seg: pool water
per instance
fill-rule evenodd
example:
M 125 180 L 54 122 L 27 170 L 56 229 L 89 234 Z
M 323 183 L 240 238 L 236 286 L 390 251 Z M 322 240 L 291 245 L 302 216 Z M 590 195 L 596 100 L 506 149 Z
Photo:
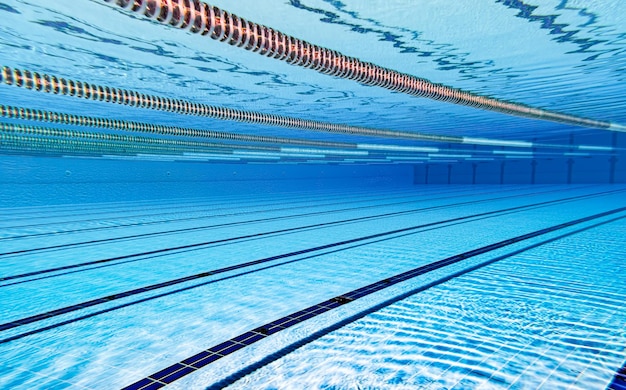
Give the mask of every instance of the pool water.
M 626 389 L 625 239 L 626 235 L 626 99 L 623 92 L 626 10 L 621 2 L 534 1 L 478 1 L 468 6 L 430 2 L 270 1 L 213 2 L 161 0 L 88 0 L 72 1 L 11 0 L 0 3 L 0 388 L 5 389 L 215 389 Z

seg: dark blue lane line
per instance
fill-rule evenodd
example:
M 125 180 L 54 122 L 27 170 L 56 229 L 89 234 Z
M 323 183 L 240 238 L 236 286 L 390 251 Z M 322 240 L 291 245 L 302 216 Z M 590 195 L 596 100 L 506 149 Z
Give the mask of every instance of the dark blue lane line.
M 617 371 L 612 381 L 607 388 L 607 390 L 626 390 L 626 361 L 623 366 Z
M 271 335 L 279 332 L 343 305 L 394 285 L 428 273 L 446 266 L 523 241 L 572 226 L 625 211 L 626 207 L 616 209 L 574 220 L 512 238 L 449 257 L 384 279 L 301 310 L 251 330 L 207 349 L 157 372 L 124 388 L 123 390 L 154 389 L 161 388 L 224 357 L 248 346 Z M 511 253 L 459 272 L 437 281 L 379 304 L 363 312 L 357 314 L 296 343 L 298 347 L 318 338 L 331 331 L 354 321 L 368 314 L 379 310 L 393 303 L 438 284 L 476 269 L 529 249 L 525 248 Z M 563 238 L 562 236 L 529 246 L 534 247 Z M 259 367 L 254 365 L 244 370 L 251 372 Z M 217 383 L 215 388 L 223 388 L 224 383 Z M 273 360 L 283 355 L 272 354 Z M 625 218 L 622 216 L 613 220 Z
M 62 234 L 79 233 L 124 228 L 129 227 L 176 223 L 186 221 L 199 220 L 213 218 L 231 217 L 272 212 L 276 212 L 292 210 L 298 210 L 307 207 L 326 207 L 336 205 L 342 205 L 362 203 L 376 201 L 380 201 L 380 198 L 370 198 L 368 199 L 353 201 L 337 201 L 329 203 L 321 203 L 310 206 L 301 202 L 287 202 L 264 205 L 267 206 L 279 204 L 283 206 L 287 204 L 299 204 L 296 206 L 285 207 L 270 209 L 264 208 L 259 210 L 241 211 L 218 214 L 206 214 L 198 216 L 152 221 L 148 221 L 132 223 L 122 223 L 114 225 L 75 229 L 56 232 L 49 232 L 7 237 L 0 240 L 13 240 Z M 361 206 L 336 210 L 337 211 L 376 207 L 381 207 L 387 205 L 394 205 L 406 203 L 427 201 L 468 196 L 462 193 L 457 195 L 441 197 L 439 195 L 451 192 L 434 193 L 430 196 L 437 196 L 432 198 L 422 198 L 418 195 L 412 195 L 409 200 L 381 205 Z M 488 195 L 488 194 L 505 192 L 514 190 L 503 190 L 505 191 L 482 192 L 477 193 L 474 195 Z M 385 197 L 384 200 L 401 199 L 406 199 L 407 195 L 400 195 L 393 197 Z M 188 229 L 200 229 L 209 228 L 223 225 L 210 225 Z M 107 239 L 110 240 L 132 238 L 136 236 L 125 236 Z M 169 231 L 157 232 L 153 234 L 167 234 L 171 232 L 176 232 L 179 230 L 171 230 Z M 30 251 L 51 249 L 48 247 L 30 249 Z M 89 244 L 94 242 L 89 240 L 88 242 L 76 243 L 72 245 Z M 212 212 L 233 209 L 227 208 L 210 210 Z M 0 253 L 0 256 L 13 254 L 18 252 L 14 252 Z M 131 216 L 133 217 L 154 216 L 153 214 Z M 157 215 L 176 214 L 181 214 L 178 212 L 173 213 L 162 213 Z M 94 221 L 103 222 L 101 220 L 89 220 L 85 222 Z M 545 192 L 557 192 L 561 190 L 553 190 Z M 209 209 L 202 211 L 208 213 Z M 261 219 L 254 221 L 263 221 Z M 77 221 L 71 221 L 72 224 Z M 186 229 L 179 229 L 183 231 Z
M 152 260 L 161 257 L 171 256 L 173 253 L 165 252 L 156 254 L 143 256 L 137 258 L 133 258 L 118 260 L 114 260 L 110 262 L 104 262 L 101 264 L 92 264 L 91 262 L 75 265 L 65 266 L 60 268 L 68 268 L 63 272 L 57 273 L 49 275 L 45 274 L 56 271 L 57 269 L 40 271 L 34 271 L 44 275 L 2 284 L 0 284 L 0 288 L 12 286 L 47 279 L 104 268 L 112 267 L 129 263 L 141 261 Z M 264 236 L 248 238 L 236 239 L 238 243 L 263 239 L 267 237 L 275 237 L 292 234 L 292 232 L 283 232 Z M 194 248 L 178 250 L 174 253 L 179 254 L 205 249 L 205 247 Z M 529 210 L 538 207 L 545 207 L 543 203 L 536 205 L 523 206 Z M 556 203 L 573 201 L 569 198 L 555 200 L 550 202 L 556 202 Z M 227 242 L 214 244 L 213 247 L 232 244 L 233 240 Z M 605 195 L 602 193 L 597 194 L 587 194 L 582 197 L 595 197 Z M 345 221 L 337 221 L 336 224 L 339 225 Z M 316 227 L 307 230 L 315 230 L 320 227 Z M 524 194 L 523 196 L 536 195 L 534 194 Z M 502 216 L 508 213 L 502 212 Z M 440 223 L 448 223 L 445 220 Z M 347 221 L 346 224 L 354 222 Z M 84 266 L 85 268 L 75 269 Z M 307 231 L 305 229 L 298 232 Z M 4 279 L 0 278 L 0 282 Z M 477 220 L 483 218 L 476 218 Z
M 586 195 L 541 202 L 533 204 L 486 212 L 434 222 L 373 234 L 305 249 L 255 260 L 226 267 L 171 280 L 119 293 L 42 313 L 6 323 L 0 325 L 0 332 L 54 317 L 112 301 L 178 284 L 200 279 L 231 271 L 272 261 L 346 245 L 413 231 L 420 229 L 492 215 L 496 215 L 512 211 L 528 209 L 558 203 L 562 203 L 574 199 L 586 198 L 593 195 Z
M 264 205 L 268 206 L 275 205 L 280 203 L 271 198 L 266 198 L 261 201 L 257 200 L 250 200 L 250 198 L 226 199 L 215 199 L 199 198 L 181 198 L 185 203 L 172 203 L 171 199 L 151 203 L 140 209 L 145 210 L 155 209 L 158 215 L 158 211 L 164 208 L 173 209 L 199 207 L 232 206 L 234 202 L 238 205 Z M 72 209 L 70 213 L 51 215 L 50 217 L 59 218 L 92 215 L 97 215 L 115 213 L 124 214 L 128 212 L 128 207 L 135 209 L 140 205 L 147 203 L 143 201 L 129 203 L 127 202 L 119 202 L 126 207 L 120 209 L 119 206 L 103 207 L 98 207 L 98 211 L 93 211 L 95 206 L 100 206 L 97 204 L 91 204 L 91 207 L 82 209 Z M 294 192 L 284 194 L 285 203 L 292 203 L 303 202 L 302 198 L 305 198 L 302 193 Z M 323 195 L 328 195 L 328 199 L 345 197 L 347 193 L 332 193 Z M 32 215 L 13 217 L 11 220 L 32 219 Z M 371 193 L 363 191 L 354 197 L 371 197 Z M 64 221 L 64 223 L 69 222 L 100 221 L 102 218 L 76 221 Z M 47 210 L 31 211 L 30 213 L 39 216 Z M 399 192 L 415 192 L 409 189 L 396 192 Z M 41 225 L 26 225 L 18 227 L 39 226 Z
M 167 210 L 182 208 L 193 208 L 203 207 L 198 211 L 207 212 L 212 212 L 232 209 L 233 201 L 220 203 L 207 203 L 203 205 L 184 204 L 183 206 L 174 206 L 170 205 L 164 206 L 157 210 L 153 213 L 128 215 L 127 211 L 121 210 L 117 213 L 121 215 L 106 220 L 124 218 L 122 219 L 170 215 L 171 214 L 179 214 L 183 212 L 179 210 L 173 211 L 163 212 L 163 207 L 167 207 Z M 237 208 L 246 207 L 258 207 L 263 209 L 256 212 L 266 211 L 269 206 L 306 203 L 302 196 L 297 198 L 286 199 L 282 202 L 278 202 L 242 204 L 237 203 Z M 9 228 L 20 228 L 48 226 L 61 224 L 95 222 L 102 222 L 103 218 L 90 218 L 86 219 L 63 221 L 58 221 L 25 225 L 20 225 L 12 226 Z M 340 202 L 335 200 L 327 205 L 365 202 L 380 199 L 367 194 L 360 196 L 351 196 L 351 199 L 358 198 L 366 198 L 358 201 L 348 201 Z M 107 229 L 128 226 L 136 226 L 137 224 L 120 224 L 118 225 L 84 229 L 89 232 L 92 229 Z M 50 233 L 41 233 L 28 235 L 7 237 L 1 239 L 13 239 L 52 234 Z M 187 218 L 174 219 L 152 222 L 148 224 L 161 223 L 165 223 L 182 220 L 187 220 Z M 103 214 L 108 215 L 112 212 L 95 212 L 97 213 L 77 214 L 77 216 L 82 216 L 95 214 L 99 215 Z M 447 193 L 463 192 L 461 191 L 444 191 L 432 193 L 427 196 L 435 195 Z M 328 197 L 330 201 L 334 198 L 341 200 L 341 194 L 335 197 Z M 408 191 L 399 191 L 394 194 L 412 193 Z M 191 220 L 195 219 L 206 218 L 206 215 L 201 217 L 192 217 Z M 418 195 L 413 192 L 412 195 L 417 196 L 426 196 L 425 194 Z M 384 197 L 384 199 L 392 199 L 395 197 Z M 226 207 L 214 208 L 224 205 L 232 207 Z M 32 219 L 32 217 L 25 217 L 22 219 Z M 292 208 L 300 208 L 304 206 L 296 206 Z M 399 195 L 394 198 L 402 197 L 404 195 Z M 228 216 L 232 214 L 222 214 Z M 51 233 L 58 234 L 56 231 Z M 78 228 L 77 231 L 83 231 Z M 512 191 L 512 189 L 506 191 Z
M 72 224 L 94 222 L 100 223 L 106 221 L 123 219 L 124 220 L 129 219 L 171 215 L 178 215 L 191 212 L 196 214 L 201 213 L 206 213 L 200 216 L 169 219 L 163 219 L 142 223 L 119 223 L 115 225 L 76 229 L 59 232 L 53 231 L 54 232 L 36 233 L 2 238 L 2 240 L 17 239 L 44 236 L 52 234 L 93 231 L 123 227 L 129 227 L 148 224 L 170 223 L 173 222 L 199 219 L 216 216 L 208 213 L 231 210 L 235 207 L 216 207 L 223 204 L 208 204 L 203 206 L 193 206 L 187 205 L 178 207 L 189 210 L 182 210 L 163 212 L 164 208 L 148 213 L 130 215 L 121 210 L 118 215 L 111 216 L 104 220 L 101 218 L 92 218 L 86 219 L 57 221 L 25 225 L 10 226 L 9 228 L 17 229 Z M 259 203 L 251 205 L 236 207 L 240 209 L 244 207 L 261 208 L 250 212 L 264 212 L 268 210 L 267 207 L 279 205 L 282 206 L 289 204 L 305 204 L 305 201 L 300 200 L 296 201 L 291 201 L 267 203 Z M 218 216 L 224 216 L 239 215 L 239 212 L 231 212 L 217 215 Z M 284 209 L 300 208 L 304 206 L 300 205 L 299 206 L 289 207 Z M 171 210 L 177 207 L 167 206 L 166 210 Z M 284 208 L 270 209 L 268 211 L 278 211 Z M 95 213 L 109 216 L 111 212 L 105 213 Z M 361 200 L 354 203 L 368 201 L 366 200 Z M 330 204 L 341 204 L 339 201 Z M 227 204 L 232 206 L 232 202 Z
M 28 239 L 38 237 L 57 236 L 61 234 L 72 234 L 124 228 L 139 226 L 143 227 L 151 225 L 168 224 L 207 219 L 233 217 L 256 214 L 261 214 L 302 209 L 308 207 L 313 208 L 362 203 L 381 200 L 376 198 L 364 199 L 366 200 L 319 203 L 312 206 L 307 204 L 270 209 L 265 208 L 258 210 L 241 211 L 217 214 L 210 213 L 221 210 L 228 210 L 228 208 L 213 210 L 201 210 L 206 214 L 199 215 L 197 210 L 193 212 L 196 216 L 171 219 L 128 223 L 120 223 L 113 225 L 74 229 L 52 232 L 38 233 L 0 238 L 0 241 L 9 240 Z M 356 210 L 364 208 L 380 207 L 426 201 L 466 196 L 467 194 L 432 198 L 420 198 L 416 194 L 414 199 L 398 202 L 394 202 L 381 205 L 362 206 L 322 212 L 319 214 L 343 211 Z M 271 220 L 271 218 L 260 219 L 187 228 L 150 233 L 145 235 L 171 234 L 191 230 L 198 230 L 230 225 Z M 75 243 L 66 245 L 84 245 L 112 240 L 120 240 L 134 238 L 141 235 L 134 235 L 130 236 L 123 236 L 106 239 Z M 407 195 L 399 195 L 394 197 L 387 197 L 382 199 L 389 200 L 400 198 L 406 199 Z M 28 251 L 48 250 L 50 247 L 28 249 Z M 14 252 L 0 253 L 0 256 L 9 255 L 23 252 L 15 251 Z M 139 215 L 132 218 L 154 216 L 153 214 Z M 299 215 L 289 215 L 276 218 L 293 218 Z M 157 214 L 160 216 L 168 214 L 180 214 L 180 212 Z M 494 192 L 476 193 L 476 195 L 486 195 Z M 279 203 L 283 206 L 290 204 L 302 202 Z M 313 213 L 306 213 L 299 216 L 305 216 Z
M 210 229 L 221 227 L 286 219 L 307 216 L 321 215 L 347 211 L 352 211 L 414 203 L 419 203 L 425 201 L 448 199 L 460 197 L 467 197 L 467 194 L 461 194 L 452 196 L 432 198 L 407 200 L 400 202 L 353 207 L 340 209 L 311 212 L 306 213 L 256 219 L 244 221 L 232 222 L 176 229 L 163 231 L 122 236 L 71 243 L 19 250 L 8 252 L 0 253 L 0 256 L 10 256 L 48 250 L 61 249 L 84 245 L 88 245 L 147 237 Z M 309 206 L 308 205 L 298 206 L 267 210 L 267 209 L 206 216 L 183 218 L 167 222 L 177 222 L 185 220 L 240 216 L 245 215 L 271 212 L 293 210 L 298 210 Z M 154 223 L 140 223 L 124 225 L 123 227 L 134 226 L 146 226 Z M 338 202 L 329 204 L 322 206 L 343 205 L 349 202 Z M 552 190 L 534 194 L 540 194 L 554 192 L 559 192 L 559 190 Z M 118 225 L 106 227 L 106 229 L 122 227 Z M 100 230 L 105 227 L 93 228 L 94 229 Z M 478 194 L 481 195 L 487 195 L 492 193 Z M 363 201 L 351 202 L 354 203 L 360 203 Z M 43 235 L 48 235 L 51 233 L 43 233 Z M 15 239 L 17 237 L 12 237 L 11 240 Z
M 197 216 L 151 221 L 138 222 L 134 223 L 119 223 L 114 225 L 85 228 L 11 236 L 0 238 L 0 241 L 7 240 L 15 240 L 27 238 L 42 237 L 53 235 L 81 233 L 116 229 L 129 227 L 176 223 L 185 221 L 200 220 L 210 218 L 232 217 L 236 216 L 301 209 L 309 206 L 308 204 L 270 209 L 265 208 L 268 206 L 294 204 L 304 203 L 301 201 L 293 201 L 268 204 L 255 205 L 249 207 L 265 207 L 260 210 L 242 211 L 219 214 L 208 214 Z M 437 199 L 448 199 L 456 197 L 486 195 L 494 193 L 500 193 L 514 191 L 519 189 L 505 189 L 496 191 L 473 192 L 468 195 L 462 191 L 449 191 L 435 192 L 427 194 L 415 194 L 415 193 L 392 196 L 386 196 L 381 199 L 385 200 L 414 198 L 411 200 L 385 204 L 392 205 L 406 203 L 427 201 Z M 354 200 L 351 196 L 351 200 L 335 201 L 328 203 L 318 203 L 311 207 L 326 207 L 336 205 L 342 205 L 362 203 L 376 201 L 380 201 L 381 197 L 370 197 L 360 200 Z M 122 217 L 125 219 L 129 218 L 152 217 L 156 215 L 161 216 L 172 214 L 179 214 L 182 212 L 168 212 L 163 213 L 126 216 Z M 82 222 L 95 222 L 102 223 L 103 219 L 90 219 L 81 221 L 69 221 L 49 223 L 44 225 L 52 225 Z M 207 209 L 200 210 L 205 213 L 232 209 L 233 208 Z M 557 192 L 562 191 L 562 189 L 554 189 L 546 192 Z M 439 195 L 452 193 L 457 195 L 453 195 L 442 197 Z M 574 189 L 582 189 L 589 186 L 574 187 Z M 6 253 L 0 253 L 0 256 L 8 254 Z M 167 230 L 161 234 L 168 234 Z M 376 204 L 370 207 L 378 207 Z M 195 209 L 194 214 L 199 213 Z M 393 194 L 400 194 L 399 191 Z M 421 198 L 424 196 L 429 196 L 426 198 Z M 355 210 L 360 207 L 354 207 Z
M 86 217 L 87 215 L 116 214 L 122 214 L 127 213 L 129 209 L 152 210 L 157 211 L 165 208 L 172 209 L 219 206 L 232 204 L 232 200 L 201 198 L 181 198 L 186 203 L 173 203 L 171 199 L 163 199 L 159 202 L 133 201 L 109 203 L 105 203 L 105 205 L 91 203 L 87 204 L 71 205 L 61 205 L 43 206 L 38 210 L 20 212 L 19 208 L 8 210 L 15 210 L 9 213 L 2 213 L 2 216 L 12 216 L 12 218 L 6 218 L 5 221 L 13 221 L 28 220 L 39 217 L 43 214 L 48 218 Z M 22 227 L 27 227 L 32 225 L 26 225 Z M 62 222 L 72 222 L 72 220 Z
M 530 245 L 491 259 L 442 277 L 425 285 L 416 288 L 393 297 L 374 306 L 367 308 L 325 328 L 321 329 L 306 337 L 282 348 L 258 361 L 247 366 L 230 375 L 224 379 L 210 386 L 206 387 L 207 390 L 214 389 L 220 389 L 230 385 L 257 370 L 291 353 L 305 345 L 310 343 L 366 316 L 379 311 L 395 303 L 403 300 L 428 289 L 492 264 L 531 250 L 595 228 L 615 222 L 626 218 L 626 216 L 620 216 L 600 222 L 539 242 Z
M 211 245 L 262 237 L 272 235 L 278 235 L 286 233 L 350 223 L 373 219 L 383 218 L 401 215 L 464 205 L 469 204 L 473 204 L 516 197 L 522 197 L 533 196 L 553 191 L 543 192 L 485 199 L 429 207 L 361 217 L 298 227 L 229 238 L 171 248 L 162 249 L 104 259 L 97 260 L 25 273 L 14 275 L 0 277 L 0 282 L 18 279 L 50 273 L 54 272 L 72 270 L 72 269 L 94 265 L 103 264 L 161 253 L 167 253 L 184 249 L 203 247 Z M 291 218 L 294 216 L 287 216 L 283 217 L 275 217 L 243 222 L 237 222 L 213 225 L 209 227 L 201 227 L 204 228 L 230 226 L 240 224 L 256 222 L 262 221 L 263 222 L 284 218 Z M 22 282 L 1 284 L 0 288 L 10 286 L 16 284 L 43 279 L 41 278 L 34 278 Z M 147 233 L 122 238 L 128 239 L 131 237 L 137 238 L 147 236 L 155 235 L 155 233 Z M 171 234 L 180 230 L 188 231 L 201 228 L 190 228 L 186 229 L 172 230 L 161 234 Z M 611 192 L 588 194 L 582 197 L 606 195 Z M 328 212 L 320 212 L 300 214 L 300 216 L 304 216 Z M 79 244 L 67 244 L 58 247 L 74 246 Z M 119 237 L 114 239 L 96 240 L 97 241 L 119 240 Z M 352 211 L 371 207 L 366 206 L 361 208 L 353 208 Z M 59 276 L 67 273 L 60 273 L 52 276 Z M 94 243 L 93 240 L 87 243 Z
M 13 341 L 56 328 L 120 309 L 150 301 L 182 292 L 240 277 L 291 264 L 323 256 L 377 243 L 388 241 L 421 233 L 477 221 L 522 212 L 526 210 L 513 210 L 499 214 L 480 217 L 464 221 L 458 221 L 443 225 L 435 226 L 421 230 L 403 233 L 356 244 L 326 251 L 277 263 L 219 278 L 172 290 L 129 302 L 90 313 L 46 326 L 8 337 L 4 339 L 0 339 L 0 344 Z
M 195 247 L 184 248 L 184 249 L 177 248 L 161 251 L 156 251 L 159 253 L 141 253 L 133 255 L 127 255 L 120 258 L 116 258 L 100 260 L 61 267 L 59 267 L 63 272 L 50 275 L 45 274 L 60 270 L 58 269 L 46 270 L 33 272 L 33 276 L 44 275 L 2 284 L 1 283 L 0 288 L 6 287 L 72 274 L 90 271 L 97 269 L 111 267 L 134 262 L 150 260 L 160 257 L 169 256 L 175 253 L 180 254 L 205 249 L 207 246 Z M 206 244 L 216 247 L 223 245 L 228 245 L 236 241 L 240 243 L 248 241 L 263 239 L 267 237 L 274 237 L 285 235 L 292 234 L 294 230 L 288 229 L 284 231 L 261 233 L 250 237 L 246 236 L 227 239 L 223 242 L 219 241 Z M 567 202 L 605 195 L 605 193 L 598 193 L 561 199 L 522 206 L 514 207 L 513 210 L 531 209 L 535 207 L 542 207 L 549 204 L 557 204 L 563 202 Z M 299 232 L 310 230 L 315 230 L 321 227 L 333 225 L 338 226 L 342 224 L 354 223 L 354 221 L 348 220 L 325 223 L 321 226 L 308 226 L 293 228 Z M 9 280 L 10 278 L 17 279 L 22 275 L 16 275 L 12 277 L 0 278 L 0 282 Z M 373 219 L 386 217 L 384 216 L 378 216 L 364 217 Z M 494 213 L 504 213 L 507 209 L 495 211 Z M 443 220 L 435 223 L 447 223 L 451 220 Z M 482 214 L 466 216 L 468 218 L 473 218 Z M 86 268 L 75 269 L 79 267 L 84 267 Z M 448 207 L 446 206 L 435 206 L 438 207 Z M 27 273 L 24 277 L 30 276 Z M 414 228 L 419 228 L 423 226 L 418 226 Z M 175 249 L 174 253 L 170 252 Z

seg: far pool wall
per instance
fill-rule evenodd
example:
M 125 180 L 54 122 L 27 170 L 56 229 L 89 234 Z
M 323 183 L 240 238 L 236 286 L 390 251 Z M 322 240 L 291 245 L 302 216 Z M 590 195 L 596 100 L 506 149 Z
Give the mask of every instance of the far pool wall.
M 414 166 L 414 184 L 577 184 L 586 183 L 597 184 L 626 183 L 626 133 L 607 132 L 579 134 L 570 137 L 571 143 L 586 145 L 612 145 L 623 150 L 606 155 L 590 157 L 586 156 L 577 156 L 543 157 L 539 153 L 535 158 L 485 161 L 462 161 L 451 163 L 438 163 L 418 164 Z M 543 150 L 536 150 L 537 154 Z M 577 150 L 574 152 L 585 152 Z

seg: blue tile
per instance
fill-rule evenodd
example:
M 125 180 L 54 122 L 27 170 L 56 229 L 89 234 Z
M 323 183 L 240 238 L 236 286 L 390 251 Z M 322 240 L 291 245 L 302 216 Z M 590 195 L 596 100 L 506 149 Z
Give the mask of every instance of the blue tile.
M 235 344 L 233 341 L 228 340 L 228 341 L 222 343 L 212 347 L 207 350 L 207 351 L 215 353 L 220 353 L 220 355 L 222 351 Z
M 264 335 L 251 331 L 243 334 L 232 339 L 234 341 L 236 341 L 242 343 L 246 345 L 249 345 L 265 337 Z
M 297 319 L 291 319 L 291 320 L 281 325 L 283 328 L 287 328 L 295 325 L 301 322 L 301 320 Z
M 191 367 L 183 366 L 182 365 L 183 368 L 161 379 L 161 382 L 168 383 L 168 384 L 192 372 L 196 371 L 196 369 Z
M 268 325 L 274 325 L 283 326 L 283 324 L 289 322 L 293 320 L 293 318 L 289 316 L 287 316 L 272 322 Z
M 350 293 L 345 295 L 345 297 L 351 300 L 354 300 L 370 294 L 370 292 L 359 289 L 360 290 L 356 290 Z
M 145 388 L 149 385 L 154 383 L 153 379 L 145 378 L 141 380 L 123 388 L 122 390 L 140 390 Z
M 333 299 L 329 300 L 328 300 L 321 303 L 320 305 L 326 307 L 330 309 L 333 309 L 341 305 L 340 303 Z
M 230 354 L 240 349 L 245 347 L 245 345 L 239 344 L 233 344 L 233 345 L 223 350 L 221 354 L 224 355 Z
M 341 304 L 345 304 L 351 302 L 353 299 L 347 296 L 347 293 L 346 295 L 340 296 L 333 298 L 337 303 Z
M 271 335 L 276 333 L 284 329 L 283 327 L 279 326 L 268 326 L 267 328 L 266 326 L 267 335 Z
M 311 312 L 315 314 L 315 315 L 319 315 L 328 311 L 332 309 L 324 306 L 319 306 L 313 311 Z
M 199 353 L 182 361 L 181 364 L 191 365 L 195 362 L 196 362 L 210 355 L 213 355 L 213 353 L 207 351 L 203 351 Z
M 316 316 L 316 314 L 314 313 L 308 312 L 304 312 L 306 313 L 302 313 L 299 317 L 298 315 L 297 319 L 300 323 L 301 322 L 305 320 L 309 319 Z
M 152 383 L 140 389 L 143 390 L 155 390 L 163 388 L 166 385 L 158 382 L 154 382 Z
M 620 384 L 619 382 L 614 380 L 609 386 L 607 389 L 608 390 L 626 390 L 626 382 L 623 381 L 622 380 Z
M 210 351 L 221 354 L 222 355 L 226 355 L 234 352 L 235 351 L 244 347 L 244 345 L 238 344 L 230 340 L 229 340 L 225 342 L 213 347 L 212 347 L 207 350 Z
M 210 352 L 207 356 L 195 361 L 191 364 L 188 364 L 191 366 L 198 369 L 204 367 L 209 364 L 221 358 L 221 357 L 222 356 L 211 353 Z
M 185 366 L 179 363 L 177 363 L 164 369 L 156 373 L 149 376 L 149 378 L 160 381 L 165 377 L 185 367 Z

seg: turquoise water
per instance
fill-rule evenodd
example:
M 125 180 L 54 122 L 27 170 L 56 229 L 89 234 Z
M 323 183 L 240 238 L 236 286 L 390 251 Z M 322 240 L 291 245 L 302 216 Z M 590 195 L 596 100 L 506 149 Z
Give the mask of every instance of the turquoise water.
M 66 1 L 11 0 L 0 2 L 0 389 L 198 388 L 269 389 L 625 389 L 624 238 L 626 211 L 626 101 L 623 95 L 626 6 L 620 1 L 475 1 L 472 5 L 438 2 L 261 1 L 213 2 L 225 23 L 245 19 L 281 31 L 257 50 L 235 41 L 233 28 L 220 40 L 185 30 L 174 9 L 200 9 L 200 1 L 135 2 L 94 0 Z M 288 63 L 305 61 L 312 44 L 333 50 L 320 71 Z M 164 17 L 156 21 L 132 10 L 150 10 L 161 3 Z M 355 81 L 348 64 L 357 63 L 370 70 Z M 209 13 L 187 21 L 205 23 Z

